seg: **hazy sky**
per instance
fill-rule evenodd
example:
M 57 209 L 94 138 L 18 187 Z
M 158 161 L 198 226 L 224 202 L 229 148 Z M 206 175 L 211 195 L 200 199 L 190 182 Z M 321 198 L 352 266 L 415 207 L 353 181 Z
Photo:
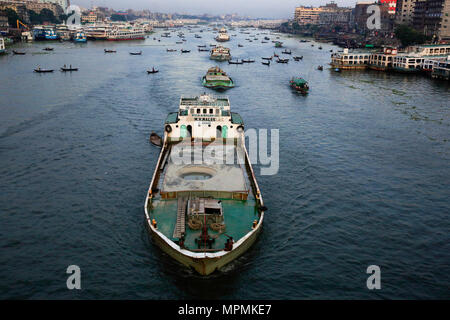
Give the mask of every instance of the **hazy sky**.
M 120 10 L 131 8 L 132 9 L 148 9 L 152 11 L 171 13 L 175 12 L 180 13 L 191 13 L 195 14 L 206 13 L 216 14 L 225 13 L 237 13 L 240 15 L 255 17 L 289 18 L 293 16 L 294 8 L 299 5 L 312 5 L 317 6 L 326 4 L 330 0 L 233 0 L 71 0 L 71 4 L 75 4 L 87 8 L 91 7 L 91 5 L 98 6 L 104 6 Z M 357 0 L 334 0 L 339 6 L 353 6 Z

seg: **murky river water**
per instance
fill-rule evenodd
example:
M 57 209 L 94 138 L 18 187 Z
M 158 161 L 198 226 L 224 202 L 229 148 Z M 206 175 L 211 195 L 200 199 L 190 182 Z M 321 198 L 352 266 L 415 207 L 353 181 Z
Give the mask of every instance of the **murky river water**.
M 197 52 L 197 45 L 214 43 L 212 32 L 204 32 L 199 40 L 185 29 L 187 41 L 184 45 L 175 44 L 177 37 L 153 41 L 159 32 L 144 41 L 118 43 L 92 42 L 82 45 L 70 43 L 38 43 L 17 45 L 26 56 L 0 56 L 0 298 L 170 299 L 175 298 L 298 299 L 331 298 L 449 298 L 450 267 L 450 145 L 450 92 L 448 84 L 417 75 L 390 74 L 372 71 L 352 71 L 337 73 L 327 68 L 332 45 L 322 44 L 323 50 L 294 38 L 280 38 L 295 55 L 304 55 L 303 61 L 263 66 L 259 57 L 272 55 L 275 50 L 273 43 L 261 44 L 264 34 L 250 44 L 238 31 L 229 43 L 233 57 L 257 59 L 254 64 L 240 65 L 221 64 L 238 86 L 228 92 L 233 110 L 241 114 L 248 128 L 280 129 L 280 167 L 277 175 L 261 177 L 258 165 L 255 171 L 268 209 L 262 235 L 250 251 L 220 273 L 204 279 L 181 266 L 161 252 L 147 235 L 144 222 L 143 204 L 159 151 L 147 142 L 152 130 L 162 133 L 163 122 L 168 112 L 177 110 L 180 96 L 205 92 L 200 80 L 212 63 L 207 52 Z M 82 291 L 69 291 L 66 287 L 66 267 L 72 264 L 80 266 L 82 273 Z M 370 292 L 366 287 L 366 267 L 379 264 L 382 274 L 382 290 Z M 288 82 L 293 75 L 301 75 L 309 81 L 311 89 L 307 96 L 299 96 L 290 90 Z M 80 67 L 80 71 L 68 74 L 57 71 L 64 64 Z M 37 66 L 56 69 L 53 74 L 37 74 L 32 71 Z M 171 47 L 191 49 L 189 54 L 165 52 Z M 154 65 L 161 71 L 148 76 L 145 71 Z M 114 48 L 118 53 L 105 55 L 103 48 Z M 128 52 L 143 50 L 143 56 L 131 56 Z M 52 52 L 41 51 L 48 44 L 56 49 Z M 318 64 L 325 65 L 324 72 L 315 70 Z

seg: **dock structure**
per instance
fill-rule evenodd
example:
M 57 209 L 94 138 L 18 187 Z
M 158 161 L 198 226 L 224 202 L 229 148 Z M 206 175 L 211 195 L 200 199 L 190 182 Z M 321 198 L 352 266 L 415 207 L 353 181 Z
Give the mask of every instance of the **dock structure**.
M 449 58 L 445 61 L 440 62 L 435 66 L 433 66 L 431 77 L 434 78 L 448 80 L 446 81 L 450 80 L 450 55 Z

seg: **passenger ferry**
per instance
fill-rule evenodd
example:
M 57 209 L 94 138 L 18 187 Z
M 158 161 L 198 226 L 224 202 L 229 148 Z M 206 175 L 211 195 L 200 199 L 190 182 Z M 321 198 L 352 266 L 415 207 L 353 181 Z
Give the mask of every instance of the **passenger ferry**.
M 330 65 L 334 68 L 347 69 L 364 69 L 368 67 L 369 57 L 370 59 L 371 53 L 369 52 L 349 52 L 348 47 L 341 52 L 333 53 L 331 56 L 331 61 Z
M 264 213 L 267 209 L 264 205 L 260 190 L 245 147 L 244 122 L 238 113 L 231 112 L 229 98 L 204 95 L 192 97 L 181 97 L 178 112 L 169 113 L 165 121 L 163 144 L 145 201 L 144 209 L 149 232 L 158 246 L 171 257 L 186 266 L 191 267 L 203 276 L 220 269 L 244 253 L 255 241 L 262 228 Z M 214 160 L 206 155 L 214 154 Z M 180 161 L 180 150 L 184 158 Z
M 230 37 L 227 33 L 227 32 L 225 28 L 223 28 L 219 31 L 219 35 L 216 37 L 216 41 L 221 42 L 225 42 L 230 40 Z
M 107 33 L 111 28 L 110 26 L 106 25 L 98 25 L 94 24 L 94 25 L 85 26 L 84 29 L 85 35 L 86 33 L 86 38 L 90 40 L 106 40 L 107 38 Z
M 85 33 L 81 31 L 78 31 L 75 36 L 74 38 L 74 42 L 83 43 L 87 42 L 87 38 Z
M 36 26 L 33 30 L 34 39 L 38 41 L 49 40 L 56 40 L 59 38 L 53 27 L 47 26 Z
M 209 68 L 205 76 L 203 76 L 202 81 L 203 86 L 211 89 L 222 90 L 228 89 L 234 87 L 234 83 L 232 79 L 221 69 L 217 66 L 215 67 Z
M 219 46 L 215 47 L 211 50 L 210 59 L 220 61 L 227 61 L 231 59 L 230 50 L 231 49 L 222 46 Z
M 145 32 L 144 28 L 133 27 L 129 26 L 130 27 L 115 27 L 112 29 L 107 31 L 106 34 L 106 39 L 110 41 L 115 41 L 136 40 L 144 40 L 145 38 Z
M 69 30 L 68 26 L 64 25 L 57 25 L 56 28 L 56 33 L 60 39 L 64 41 L 68 41 L 71 40 L 71 30 Z

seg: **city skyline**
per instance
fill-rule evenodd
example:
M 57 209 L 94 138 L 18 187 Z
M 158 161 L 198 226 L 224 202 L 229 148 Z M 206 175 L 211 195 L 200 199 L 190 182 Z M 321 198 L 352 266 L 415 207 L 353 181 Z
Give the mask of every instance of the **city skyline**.
M 292 17 L 295 7 L 303 5 L 306 6 L 321 6 L 332 1 L 330 0 L 308 0 L 304 1 L 292 0 L 282 0 L 278 2 L 271 0 L 250 0 L 244 3 L 239 0 L 230 0 L 226 2 L 213 2 L 209 0 L 135 0 L 128 1 L 119 0 L 74 0 L 70 3 L 88 8 L 95 6 L 109 7 L 118 10 L 132 9 L 137 10 L 148 9 L 154 12 L 196 14 L 211 14 L 215 15 L 236 13 L 241 16 L 249 16 L 253 18 L 265 18 L 286 19 Z M 357 0 L 333 0 L 340 6 L 354 6 Z

